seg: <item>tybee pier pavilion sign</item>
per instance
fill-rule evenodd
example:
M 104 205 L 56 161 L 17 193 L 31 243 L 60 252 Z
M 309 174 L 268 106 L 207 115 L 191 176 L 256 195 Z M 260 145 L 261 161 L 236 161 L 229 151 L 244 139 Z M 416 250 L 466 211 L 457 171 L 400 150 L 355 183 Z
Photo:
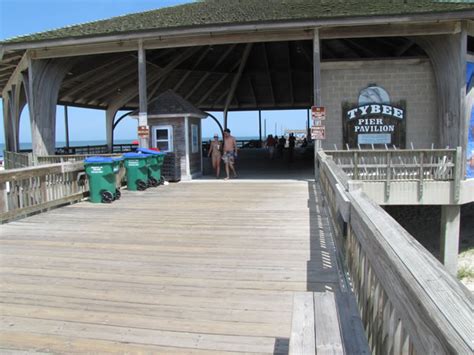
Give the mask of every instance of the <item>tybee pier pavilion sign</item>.
M 395 146 L 399 148 L 405 148 L 406 126 L 406 104 L 404 100 L 396 103 L 390 103 L 388 95 L 385 90 L 379 87 L 371 86 L 361 91 L 358 104 L 352 104 L 346 102 L 342 104 L 344 146 L 349 145 L 350 148 L 369 146 Z

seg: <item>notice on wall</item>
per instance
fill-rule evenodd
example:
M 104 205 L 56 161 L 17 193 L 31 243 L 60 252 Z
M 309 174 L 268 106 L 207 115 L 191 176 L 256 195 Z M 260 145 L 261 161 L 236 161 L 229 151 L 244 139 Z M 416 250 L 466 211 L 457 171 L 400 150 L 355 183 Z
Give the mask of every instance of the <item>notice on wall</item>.
M 325 126 L 315 126 L 311 127 L 311 138 L 315 140 L 324 140 L 326 139 L 325 134 Z
M 313 122 L 316 121 L 325 120 L 326 118 L 326 112 L 325 107 L 312 106 L 311 109 L 311 113 Z
M 147 126 L 138 126 L 138 136 L 141 138 L 149 138 L 149 127 Z

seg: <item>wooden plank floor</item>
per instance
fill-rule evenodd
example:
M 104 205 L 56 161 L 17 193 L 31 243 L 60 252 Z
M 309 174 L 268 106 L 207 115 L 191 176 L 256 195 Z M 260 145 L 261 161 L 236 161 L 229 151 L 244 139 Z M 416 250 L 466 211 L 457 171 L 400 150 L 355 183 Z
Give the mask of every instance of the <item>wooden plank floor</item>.
M 314 188 L 309 182 L 300 181 L 286 182 L 219 181 L 172 184 L 143 192 L 124 192 L 121 200 L 109 205 L 81 203 L 58 209 L 0 226 L 0 308 L 1 317 L 0 350 L 36 351 L 44 353 L 234 353 L 288 353 L 294 292 L 332 289 L 337 283 L 337 273 L 329 230 L 320 221 L 318 208 L 308 208 Z

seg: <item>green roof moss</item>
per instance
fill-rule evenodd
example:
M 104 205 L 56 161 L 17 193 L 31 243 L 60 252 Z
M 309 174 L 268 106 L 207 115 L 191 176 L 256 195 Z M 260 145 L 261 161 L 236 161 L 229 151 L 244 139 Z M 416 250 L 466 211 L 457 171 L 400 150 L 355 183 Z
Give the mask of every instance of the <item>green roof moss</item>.
M 401 15 L 474 10 L 474 0 L 455 3 L 430 0 L 205 0 L 182 5 L 126 15 L 98 21 L 75 25 L 49 31 L 11 38 L 0 43 L 14 43 L 97 36 L 160 29 L 168 29 L 195 26 L 250 23 L 292 20 L 311 20 L 365 16 Z

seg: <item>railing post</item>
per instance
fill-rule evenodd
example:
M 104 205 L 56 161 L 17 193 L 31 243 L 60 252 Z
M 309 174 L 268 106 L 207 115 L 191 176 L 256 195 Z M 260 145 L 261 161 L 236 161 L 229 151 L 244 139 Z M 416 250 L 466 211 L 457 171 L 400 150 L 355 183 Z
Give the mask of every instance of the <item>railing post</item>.
M 463 169 L 462 162 L 463 162 L 462 147 L 458 147 L 456 148 L 455 159 L 455 164 L 454 169 L 455 177 L 454 175 L 453 197 L 454 203 L 458 203 L 459 202 L 460 194 L 460 185 L 462 178 L 462 173 Z
M 354 180 L 358 180 L 359 179 L 358 164 L 358 153 L 356 152 L 354 152 Z
M 0 185 L 0 213 L 4 213 L 8 212 L 8 198 L 6 182 L 1 182 Z
M 421 200 L 423 196 L 424 188 L 424 151 L 420 152 L 420 158 L 419 177 L 418 196 L 418 200 Z
M 390 192 L 391 174 L 391 153 L 389 150 L 387 153 L 386 175 L 385 190 L 385 200 L 386 202 L 389 200 L 390 196 Z

